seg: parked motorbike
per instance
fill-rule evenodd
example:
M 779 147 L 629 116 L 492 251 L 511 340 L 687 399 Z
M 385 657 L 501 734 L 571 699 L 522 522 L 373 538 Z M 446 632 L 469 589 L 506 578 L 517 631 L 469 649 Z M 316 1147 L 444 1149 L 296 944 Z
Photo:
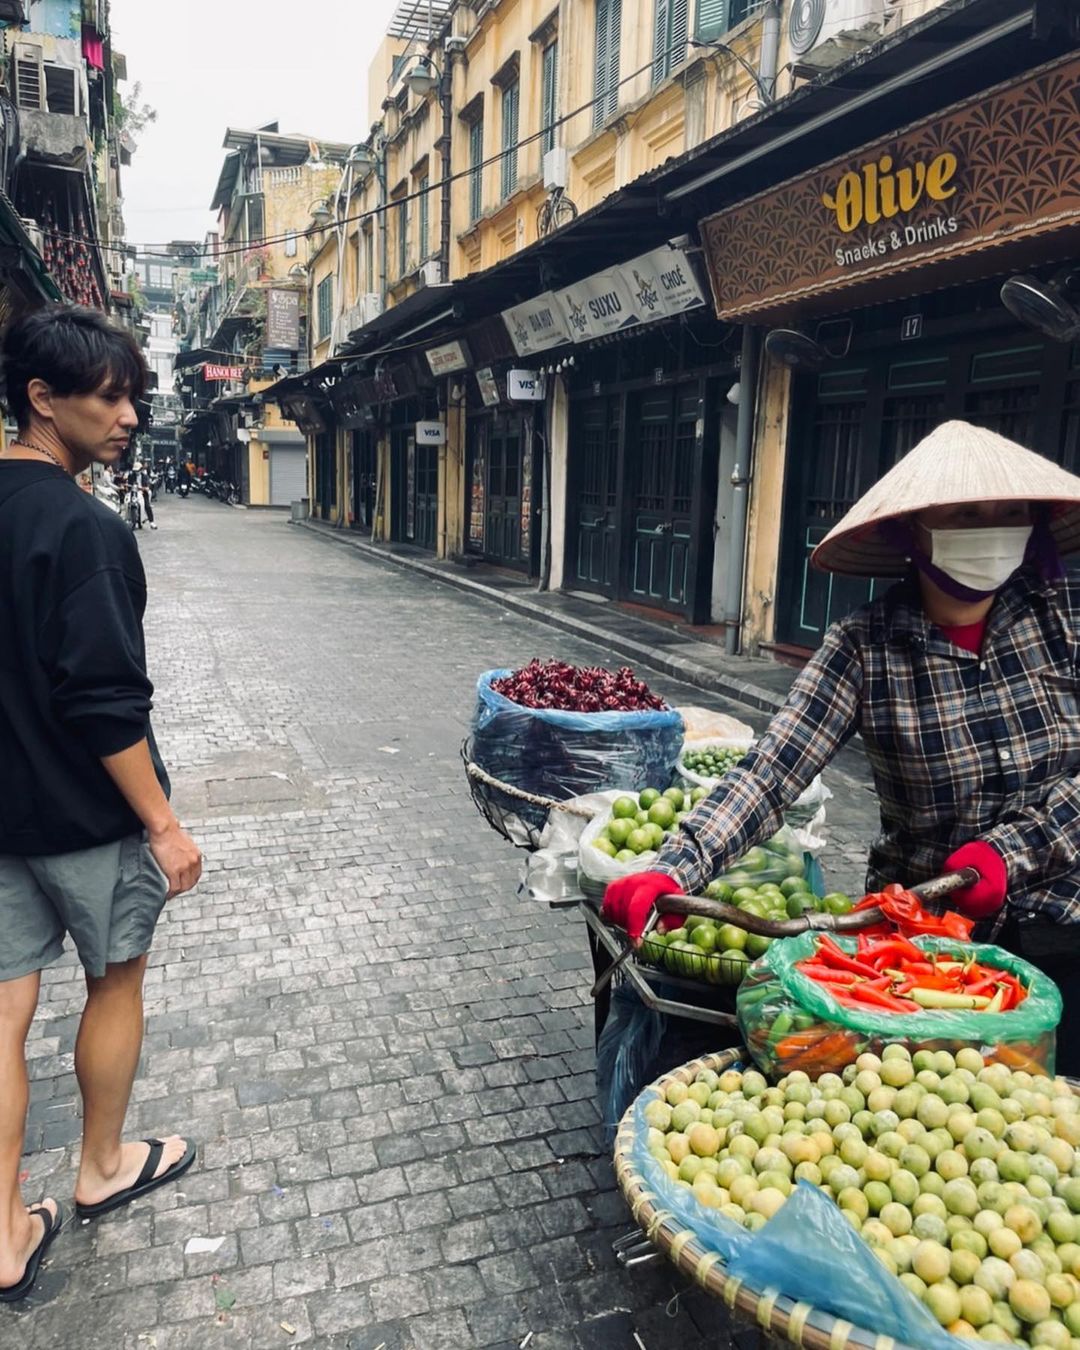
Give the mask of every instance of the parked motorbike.
M 181 498 L 187 498 L 191 490 L 192 484 L 190 479 L 186 477 L 179 482 L 177 493 Z
M 177 489 L 177 471 L 174 465 L 169 465 L 165 472 L 165 488 L 167 493 L 175 493 Z

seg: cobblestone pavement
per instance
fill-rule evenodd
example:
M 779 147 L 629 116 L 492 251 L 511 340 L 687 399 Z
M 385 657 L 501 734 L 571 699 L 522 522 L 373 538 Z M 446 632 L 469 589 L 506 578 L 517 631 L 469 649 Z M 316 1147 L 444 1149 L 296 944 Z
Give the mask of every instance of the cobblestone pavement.
M 150 964 L 146 1047 L 129 1120 L 133 1133 L 180 1131 L 200 1142 L 201 1160 L 184 1180 L 91 1226 L 74 1223 L 58 1242 L 32 1300 L 0 1315 L 4 1350 L 159 1350 L 306 1345 L 353 1350 L 461 1350 L 529 1344 L 530 1350 L 687 1350 L 731 1342 L 723 1306 L 692 1290 L 662 1261 L 626 1272 L 615 1264 L 610 1243 L 630 1226 L 597 1125 L 585 933 L 579 919 L 515 899 L 519 856 L 481 821 L 468 797 L 458 756 L 479 670 L 557 651 L 573 661 L 603 661 L 604 652 L 392 567 L 368 561 L 288 526 L 281 516 L 164 498 L 159 532 L 139 537 L 152 588 L 148 625 L 159 739 L 174 773 L 176 803 L 207 854 L 203 884 L 167 907 Z M 77 965 L 69 958 L 48 972 L 30 1043 L 33 1094 L 27 1146 L 28 1193 L 70 1198 L 80 1120 L 71 1058 L 82 991 Z M 854 887 L 870 825 L 869 795 L 839 786 L 830 879 Z M 657 679 L 654 686 L 675 701 L 704 703 L 703 694 Z M 214 1252 L 186 1253 L 190 1238 L 214 1239 Z

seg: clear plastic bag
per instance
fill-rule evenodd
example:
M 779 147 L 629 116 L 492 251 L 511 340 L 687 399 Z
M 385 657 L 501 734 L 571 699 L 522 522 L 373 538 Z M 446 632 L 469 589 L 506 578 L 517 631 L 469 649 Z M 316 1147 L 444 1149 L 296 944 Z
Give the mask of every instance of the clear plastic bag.
M 502 669 L 484 673 L 477 682 L 477 703 L 471 730 L 470 752 L 476 764 L 499 781 L 553 801 L 609 789 L 640 791 L 651 785 L 670 783 L 684 734 L 684 724 L 678 711 L 584 713 L 523 707 L 493 690 L 491 682 L 513 672 Z M 542 827 L 547 815 L 546 808 L 514 800 L 511 807 L 531 825 Z
M 818 856 L 825 849 L 825 803 L 834 796 L 819 774 L 797 800 L 785 813 L 785 823 L 800 832 L 805 851 Z M 703 787 L 711 791 L 721 778 L 705 776 L 686 766 L 685 757 L 687 753 L 716 747 L 741 750 L 748 753 L 753 743 L 753 737 L 725 737 L 721 736 L 691 737 L 687 735 L 675 769 L 682 779 L 696 787 Z
M 761 1070 L 773 1077 L 798 1069 L 814 1077 L 826 1072 L 837 1072 L 865 1051 L 877 1052 L 888 1043 L 902 1043 L 912 1051 L 921 1048 L 953 1050 L 965 1045 L 975 1046 L 987 1060 L 998 1060 L 1012 1067 L 1053 1074 L 1057 1028 L 1062 1012 L 1061 994 L 1051 979 L 1020 958 L 996 946 L 959 943 L 948 939 L 920 937 L 914 941 L 922 950 L 960 957 L 975 955 L 980 963 L 1016 974 L 1029 992 L 1018 1008 L 1002 1013 L 932 1010 L 908 1013 L 856 1009 L 836 1002 L 826 987 L 796 969 L 794 964 L 815 952 L 819 935 L 811 932 L 777 942 L 751 967 L 738 993 L 737 1010 L 743 1039 Z M 855 942 L 837 937 L 839 945 L 854 953 Z
M 633 862 L 627 861 L 620 862 L 595 847 L 595 842 L 612 819 L 611 805 L 618 797 L 629 794 L 618 791 L 601 794 L 606 801 L 605 808 L 589 822 L 581 833 L 578 850 L 578 879 L 583 892 L 588 895 L 601 896 L 608 883 L 636 872 L 649 870 L 653 865 L 657 856 L 655 850 L 640 853 Z

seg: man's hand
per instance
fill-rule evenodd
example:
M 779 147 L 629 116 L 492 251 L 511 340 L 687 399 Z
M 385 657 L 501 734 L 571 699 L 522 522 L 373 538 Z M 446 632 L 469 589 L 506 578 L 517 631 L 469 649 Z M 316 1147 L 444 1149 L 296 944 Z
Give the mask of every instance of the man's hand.
M 194 841 L 180 825 L 175 819 L 163 829 L 148 832 L 150 851 L 167 878 L 169 886 L 166 901 L 193 889 L 200 879 L 202 870 L 202 855 Z

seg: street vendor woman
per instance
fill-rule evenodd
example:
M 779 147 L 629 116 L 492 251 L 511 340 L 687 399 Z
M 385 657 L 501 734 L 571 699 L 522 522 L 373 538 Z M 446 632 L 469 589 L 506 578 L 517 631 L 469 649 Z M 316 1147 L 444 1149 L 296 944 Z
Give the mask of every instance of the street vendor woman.
M 855 732 L 861 735 L 880 800 L 881 832 L 869 851 L 868 890 L 897 881 L 909 885 L 970 866 L 980 880 L 950 897 L 950 905 L 977 921 L 975 939 L 994 940 L 1048 973 L 1062 989 L 1064 1012 L 1058 1043 L 1058 1072 L 1080 1074 L 1080 576 L 1066 577 L 1059 556 L 1080 549 L 1080 478 L 993 432 L 958 421 L 941 424 L 867 492 L 815 548 L 811 561 L 826 572 L 902 580 L 879 597 L 832 625 L 763 736 L 695 810 L 659 854 L 653 869 L 610 884 L 603 913 L 638 939 L 658 896 L 668 893 L 700 894 L 709 880 L 779 828 L 783 813 Z

